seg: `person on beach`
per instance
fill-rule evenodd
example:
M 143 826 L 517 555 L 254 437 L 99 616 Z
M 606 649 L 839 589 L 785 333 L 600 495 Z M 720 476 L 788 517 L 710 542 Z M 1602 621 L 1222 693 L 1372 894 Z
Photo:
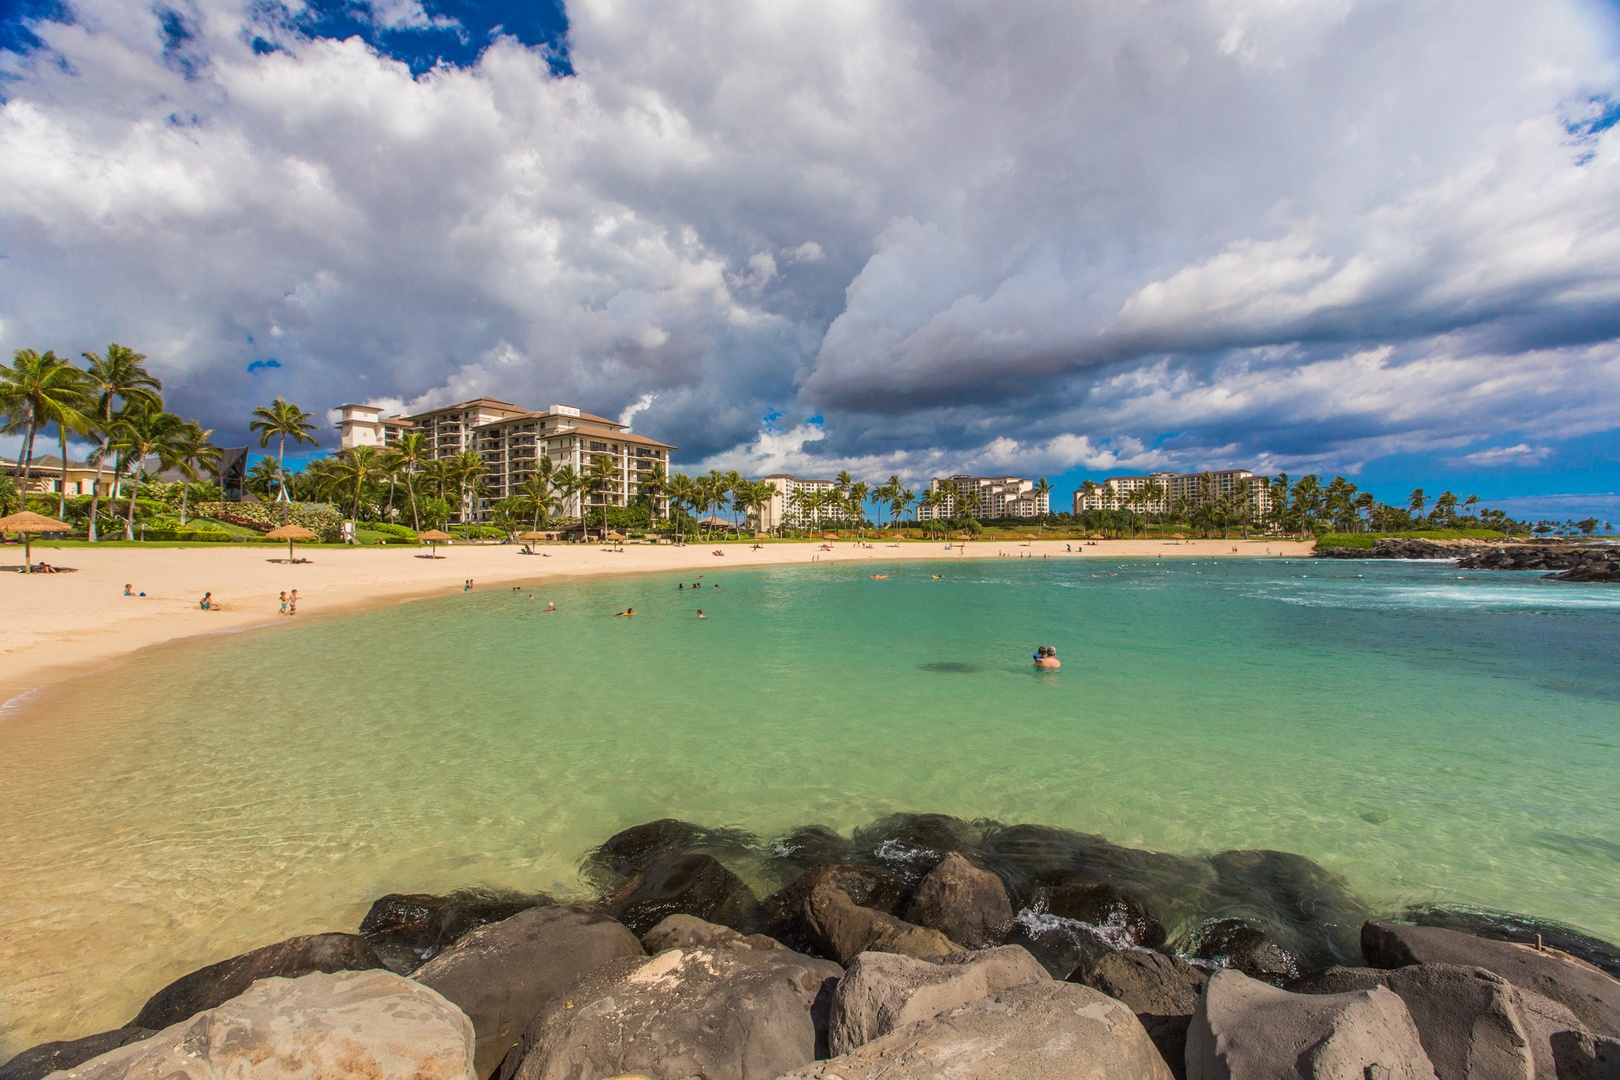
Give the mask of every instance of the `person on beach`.
M 464 588 L 464 592 L 470 592 L 473 586 L 473 579 L 465 579 Z
M 288 612 L 288 596 L 286 591 L 282 591 L 279 598 L 280 602 L 280 615 L 285 616 Z
M 215 606 L 211 592 L 205 592 L 205 594 L 199 603 L 199 608 L 204 611 L 213 610 Z
M 298 590 L 294 589 L 289 593 L 288 600 L 288 616 L 296 616 L 296 611 L 298 599 Z
M 135 595 L 132 589 L 132 584 L 126 582 L 123 595 L 127 597 L 131 597 Z

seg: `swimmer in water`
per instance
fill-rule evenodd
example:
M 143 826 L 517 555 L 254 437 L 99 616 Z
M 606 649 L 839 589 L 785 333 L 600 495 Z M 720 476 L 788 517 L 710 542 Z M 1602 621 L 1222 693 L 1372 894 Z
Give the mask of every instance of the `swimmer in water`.
M 1055 648 L 1050 646 L 1041 646 L 1034 657 L 1034 664 L 1037 669 L 1052 670 L 1058 669 L 1061 665 L 1055 654 Z
M 628 608 L 623 611 L 617 613 L 616 617 L 632 617 L 636 614 L 633 608 Z
M 696 619 L 706 619 L 706 616 L 702 610 L 703 609 L 698 609 L 696 613 Z
M 554 602 L 547 601 L 549 602 L 544 610 L 550 612 L 557 610 Z

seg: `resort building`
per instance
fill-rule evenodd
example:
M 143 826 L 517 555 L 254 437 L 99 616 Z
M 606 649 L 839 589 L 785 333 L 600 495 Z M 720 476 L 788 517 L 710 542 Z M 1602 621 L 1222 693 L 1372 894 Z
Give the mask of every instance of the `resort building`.
M 933 478 L 929 486 L 933 497 L 932 505 L 926 507 L 918 503 L 917 520 L 946 519 L 961 516 L 970 516 L 978 519 L 1033 518 L 1050 514 L 1049 493 L 1036 490 L 1036 482 L 1026 478 L 1010 476 L 984 477 L 960 475 L 947 478 Z
M 242 499 L 248 447 L 220 448 L 221 458 L 218 470 L 208 470 L 205 475 L 221 487 L 227 500 Z M 64 486 L 62 459 L 59 455 L 38 455 L 32 459 L 28 487 L 30 495 L 59 494 Z M 65 491 L 68 496 L 83 496 L 95 493 L 98 469 L 95 464 L 70 460 L 67 464 Z M 128 475 L 115 480 L 111 459 L 100 471 L 100 494 L 105 498 L 127 496 Z M 178 470 L 159 471 L 158 458 L 149 458 L 141 471 L 165 481 L 184 479 Z M 20 483 L 22 471 L 20 462 L 0 457 L 0 473 L 7 474 Z
M 819 522 L 840 521 L 847 516 L 842 505 L 823 505 L 818 511 L 815 507 L 815 499 L 824 499 L 837 490 L 833 480 L 805 479 L 779 473 L 765 476 L 761 480 L 776 487 L 776 493 L 759 511 L 758 528 L 769 531 L 783 527 L 791 529 L 803 529 Z
M 432 460 L 444 460 L 469 450 L 476 452 L 485 464 L 484 490 L 460 509 L 457 520 L 487 521 L 492 504 L 517 492 L 541 455 L 549 457 L 554 467 L 568 466 L 583 474 L 599 456 L 608 458 L 614 465 L 614 482 L 604 491 L 585 496 L 577 492 L 568 492 L 561 510 L 565 516 L 580 517 L 583 510 L 627 505 L 640 495 L 643 481 L 657 465 L 668 473 L 673 446 L 631 432 L 627 425 L 559 404 L 538 412 L 492 398 L 481 398 L 414 415 L 385 417 L 377 406 L 350 404 L 339 406 L 340 447 L 391 446 L 407 433 L 423 434 Z M 658 513 L 665 513 L 666 500 L 661 492 L 657 496 Z
M 1129 509 L 1151 514 L 1166 514 L 1180 504 L 1203 505 L 1233 494 L 1245 495 L 1253 504 L 1256 516 L 1264 516 L 1270 509 L 1268 478 L 1241 469 L 1182 474 L 1161 472 L 1139 475 L 1109 477 L 1100 483 L 1088 483 L 1073 494 L 1073 511 L 1077 514 L 1090 510 L 1112 510 Z

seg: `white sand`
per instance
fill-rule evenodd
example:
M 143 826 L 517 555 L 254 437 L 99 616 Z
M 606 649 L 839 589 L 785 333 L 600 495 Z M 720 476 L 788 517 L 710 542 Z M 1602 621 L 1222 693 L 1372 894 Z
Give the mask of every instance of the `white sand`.
M 221 546 L 217 548 L 34 547 L 34 557 L 77 572 L 52 575 L 0 574 L 0 701 L 56 680 L 95 669 L 136 650 L 181 638 L 228 630 L 286 625 L 295 621 L 278 615 L 278 592 L 297 588 L 299 620 L 385 603 L 458 591 L 470 576 L 477 588 L 627 572 L 807 563 L 818 557 L 826 562 L 1012 557 L 1026 555 L 1072 558 L 1262 556 L 1299 557 L 1310 553 L 1313 544 L 1278 540 L 1160 540 L 1099 540 L 1091 547 L 1068 541 L 973 541 L 947 555 L 942 542 L 872 540 L 870 548 L 839 540 L 825 553 L 817 542 L 768 543 L 753 551 L 748 543 L 697 544 L 680 547 L 629 544 L 619 554 L 594 545 L 540 545 L 542 555 L 524 556 L 516 545 L 440 545 L 440 559 L 428 560 L 416 546 L 302 549 L 311 562 L 290 566 L 275 560 L 286 550 L 267 546 Z M 21 565 L 22 547 L 8 545 L 0 554 L 0 564 Z M 197 603 L 205 591 L 211 591 L 223 610 L 201 612 Z M 123 597 L 125 582 L 145 598 Z

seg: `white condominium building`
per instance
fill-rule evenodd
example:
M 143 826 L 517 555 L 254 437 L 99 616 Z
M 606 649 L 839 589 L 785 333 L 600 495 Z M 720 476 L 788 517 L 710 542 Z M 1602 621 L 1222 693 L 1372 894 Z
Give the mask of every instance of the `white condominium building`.
M 1167 513 L 1180 503 L 1198 505 L 1216 501 L 1230 494 L 1244 494 L 1252 501 L 1257 515 L 1262 516 L 1270 510 L 1270 496 L 1267 478 L 1245 470 L 1236 469 L 1184 474 L 1159 472 L 1143 475 L 1110 477 L 1089 489 L 1082 487 L 1073 494 L 1073 509 L 1076 514 L 1089 510 L 1109 510 L 1132 509 L 1145 513 L 1160 514 Z
M 833 480 L 805 479 L 786 474 L 770 474 L 761 479 L 776 488 L 776 493 L 760 511 L 758 527 L 763 530 L 773 530 L 784 526 L 791 529 L 804 529 L 818 522 L 842 521 L 847 515 L 842 506 L 825 505 L 818 511 L 813 511 L 811 499 L 818 495 L 824 497 L 837 490 Z
M 487 494 L 461 508 L 457 520 L 487 521 L 491 504 L 515 493 L 542 454 L 556 467 L 571 466 L 577 474 L 588 469 L 598 457 L 607 457 L 614 464 L 615 482 L 605 491 L 589 496 L 588 505 L 593 512 L 603 506 L 626 506 L 640 494 L 642 482 L 656 465 L 668 470 L 673 446 L 630 432 L 626 425 L 564 405 L 554 405 L 544 411 L 534 411 L 494 399 L 482 398 L 410 416 L 384 418 L 377 407 L 351 404 L 338 407 L 341 448 L 394 445 L 405 432 L 424 435 L 431 459 L 447 459 L 469 449 L 477 452 L 484 463 Z M 565 516 L 580 517 L 584 496 L 570 492 L 561 510 Z M 657 496 L 660 514 L 665 508 L 663 492 Z
M 917 520 L 945 519 L 965 515 L 980 519 L 1033 518 L 1050 514 L 1049 493 L 1036 490 L 1036 482 L 1027 478 L 1009 476 L 985 477 L 959 475 L 946 478 L 933 478 L 929 487 L 934 496 L 933 505 L 926 507 L 918 503 Z

